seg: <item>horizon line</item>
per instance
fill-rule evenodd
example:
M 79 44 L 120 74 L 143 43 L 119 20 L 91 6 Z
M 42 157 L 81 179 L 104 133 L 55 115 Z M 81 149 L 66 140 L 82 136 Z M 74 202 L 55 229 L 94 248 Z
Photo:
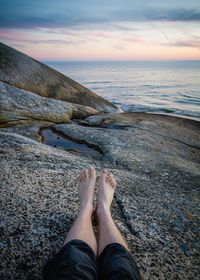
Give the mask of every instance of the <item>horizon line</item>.
M 200 62 L 200 59 L 136 59 L 126 60 L 128 59 L 121 60 L 115 59 L 117 60 L 112 60 L 106 59 L 100 60 L 96 59 L 94 60 L 90 59 L 86 60 L 70 60 L 64 59 L 62 60 L 42 59 L 39 61 L 46 62 Z

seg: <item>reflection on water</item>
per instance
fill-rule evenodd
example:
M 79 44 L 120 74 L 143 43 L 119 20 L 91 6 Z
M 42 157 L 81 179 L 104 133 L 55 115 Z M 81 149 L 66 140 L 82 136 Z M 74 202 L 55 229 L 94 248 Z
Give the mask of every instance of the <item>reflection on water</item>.
M 49 127 L 46 128 L 41 128 L 39 132 L 39 133 L 42 137 L 42 143 L 53 147 L 58 148 L 64 149 L 73 153 L 84 154 L 89 155 L 95 157 L 99 157 L 102 153 L 101 149 L 94 145 L 81 140 L 75 139 L 62 133 L 55 130 Z
M 163 62 L 146 62 L 141 62 L 52 62 L 47 64 L 79 82 L 88 88 L 119 106 L 125 111 L 148 112 L 161 112 L 168 113 L 172 112 L 184 116 L 200 117 L 200 61 Z

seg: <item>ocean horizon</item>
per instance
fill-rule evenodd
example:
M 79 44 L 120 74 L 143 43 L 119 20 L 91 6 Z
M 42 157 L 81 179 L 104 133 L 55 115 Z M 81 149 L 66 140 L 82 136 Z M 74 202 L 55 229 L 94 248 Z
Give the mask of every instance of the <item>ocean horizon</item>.
M 45 61 L 46 64 L 83 85 L 94 92 L 113 103 L 125 112 L 141 112 L 167 114 L 200 120 L 200 60 L 158 61 L 143 61 L 138 61 Z

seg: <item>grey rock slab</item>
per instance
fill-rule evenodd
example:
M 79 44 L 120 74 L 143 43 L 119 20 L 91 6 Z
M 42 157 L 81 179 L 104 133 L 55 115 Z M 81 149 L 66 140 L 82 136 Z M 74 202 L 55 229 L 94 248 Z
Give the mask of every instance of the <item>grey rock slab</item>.
M 184 127 L 184 121 L 173 117 L 165 119 L 165 126 L 160 125 L 164 122 L 164 116 L 158 116 L 158 121 L 161 117 L 163 121 L 153 122 L 151 118 L 155 118 L 151 116 L 141 123 L 144 129 L 137 127 L 130 127 L 125 130 L 82 126 L 76 124 L 54 125 L 57 130 L 77 138 L 89 141 L 99 146 L 105 154 L 105 162 L 116 165 L 112 171 L 117 178 L 118 186 L 115 197 L 115 201 L 121 211 L 121 217 L 116 218 L 118 225 L 128 241 L 141 269 L 143 278 L 148 280 L 150 274 L 152 279 L 193 279 L 198 273 L 198 266 L 196 241 L 198 234 L 199 222 L 198 215 L 200 170 L 198 141 L 199 137 L 199 124 L 186 121 Z M 152 133 L 152 124 L 154 128 L 157 133 Z M 168 122 L 169 133 L 166 135 Z M 185 130 L 180 137 L 181 129 Z M 186 269 L 189 265 L 190 270 Z
M 57 123 L 64 123 L 68 122 L 72 118 L 83 118 L 89 115 L 98 113 L 98 111 L 90 107 L 57 100 L 50 98 L 42 97 L 34 93 L 25 91 L 13 86 L 0 82 L 0 124 L 10 124 L 15 123 L 26 122 L 32 120 L 37 120 L 50 122 Z
M 145 173 L 150 176 L 162 176 L 162 180 L 168 180 L 166 173 L 176 176 L 176 172 L 186 173 L 188 172 L 196 176 L 200 176 L 199 165 L 199 147 L 194 145 L 193 142 L 197 143 L 198 135 L 193 133 L 194 137 L 191 141 L 193 141 L 191 145 L 182 137 L 181 143 L 169 135 L 173 133 L 172 129 L 169 125 L 170 131 L 167 138 L 166 137 L 161 126 L 159 128 L 159 133 L 154 133 L 147 128 L 143 130 L 139 127 L 129 128 L 125 130 L 121 129 L 114 129 L 82 126 L 75 124 L 61 124 L 53 126 L 55 129 L 76 138 L 88 141 L 99 146 L 103 151 L 105 155 L 105 159 L 118 164 L 124 168 L 130 170 L 136 170 L 141 173 Z M 180 130 L 177 124 L 174 128 L 174 132 Z M 191 129 L 187 129 L 187 133 L 191 135 L 192 133 Z
M 47 127 L 52 125 L 52 123 L 50 122 L 43 122 L 35 121 L 31 120 L 30 122 L 25 121 L 27 122 L 24 124 L 20 124 L 12 126 L 4 127 L 5 128 L 0 128 L 0 131 L 5 132 L 11 133 L 15 133 L 26 137 L 27 138 L 34 140 L 38 142 L 41 142 L 41 137 L 39 133 L 40 128 L 43 127 Z
M 39 143 L 35 141 L 14 133 L 0 132 L 1 186 L 1 223 L 3 247 L 3 259 L 1 263 L 3 268 L 1 275 L 1 279 L 41 279 L 42 267 L 47 259 L 60 248 L 64 240 L 65 235 L 77 214 L 78 207 L 77 184 L 77 177 L 81 169 L 85 168 L 92 164 L 99 165 L 93 159 L 89 159 L 58 150 Z
M 4 278 L 13 279 L 13 275 L 20 279 L 28 279 L 32 277 L 36 279 L 41 279 L 41 269 L 48 257 L 52 256 L 61 246 L 66 232 L 70 227 L 78 212 L 77 184 L 76 179 L 81 169 L 92 165 L 96 166 L 98 176 L 101 169 L 105 168 L 113 173 L 117 181 L 117 186 L 112 207 L 112 212 L 117 225 L 126 239 L 131 251 L 139 266 L 143 279 L 195 279 L 198 274 L 198 263 L 199 253 L 197 243 L 199 223 L 199 150 L 196 146 L 197 142 L 194 125 L 187 124 L 184 129 L 191 135 L 191 139 L 182 137 L 181 142 L 174 138 L 175 130 L 179 131 L 183 125 L 175 120 L 169 120 L 169 127 L 168 140 L 163 140 L 164 134 L 161 123 L 157 122 L 154 117 L 155 124 L 153 129 L 160 133 L 152 133 L 148 127 L 153 125 L 153 120 L 141 121 L 141 125 L 145 126 L 145 131 L 135 127 L 127 127 L 127 130 L 95 127 L 86 127 L 73 123 L 52 125 L 55 129 L 80 140 L 84 140 L 100 147 L 104 153 L 104 157 L 101 161 L 90 157 L 77 155 L 45 145 L 12 132 L 23 133 L 23 130 L 30 130 L 29 126 L 3 129 L 0 133 L 1 178 L 2 184 L 1 207 L 3 240 L 2 245 L 4 258 L 2 263 Z M 25 135 L 36 139 L 34 135 L 43 123 L 34 126 L 33 132 Z
M 115 196 L 115 200 L 121 209 L 122 215 L 125 221 L 125 227 L 128 231 L 124 230 L 124 233 L 129 242 L 129 245 L 140 267 L 142 273 L 143 279 L 193 279 L 198 273 L 198 261 L 199 255 L 196 243 L 198 237 L 199 219 L 198 220 L 199 189 L 198 185 L 194 183 L 191 176 L 187 181 L 180 176 L 176 182 L 173 182 L 173 178 L 166 182 L 161 182 L 157 180 L 143 176 L 139 176 L 134 172 L 129 172 L 122 170 L 117 171 L 118 190 Z M 182 244 L 185 244 L 187 249 L 183 248 Z M 181 268 L 177 271 L 177 267 Z
M 4 44 L 0 43 L 0 80 L 9 84 L 25 90 L 30 91 L 42 96 L 57 99 L 82 105 L 91 107 L 100 111 L 107 112 L 115 112 L 119 111 L 115 105 L 99 96 L 85 87 L 69 78 L 57 71 L 40 62 L 21 52 Z
M 90 126 L 105 127 L 116 127 L 118 126 L 125 129 L 131 126 L 133 128 L 139 129 L 143 132 L 147 131 L 162 136 L 167 139 L 177 140 L 177 141 L 181 142 L 185 141 L 185 144 L 192 146 L 196 146 L 200 148 L 200 122 L 195 120 L 187 119 L 181 117 L 177 117 L 168 115 L 157 114 L 145 113 L 112 113 L 108 114 L 95 115 L 85 118 L 84 122 Z

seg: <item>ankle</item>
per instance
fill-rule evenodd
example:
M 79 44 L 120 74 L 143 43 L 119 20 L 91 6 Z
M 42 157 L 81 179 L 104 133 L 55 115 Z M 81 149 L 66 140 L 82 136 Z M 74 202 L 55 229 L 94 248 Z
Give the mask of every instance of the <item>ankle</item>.
M 82 203 L 81 205 L 80 203 L 79 213 L 87 213 L 92 215 L 93 211 L 93 205 L 91 204 L 86 203 Z
M 102 218 L 111 216 L 110 207 L 107 206 L 103 204 L 102 205 L 98 205 L 97 208 L 97 214 L 98 218 Z

